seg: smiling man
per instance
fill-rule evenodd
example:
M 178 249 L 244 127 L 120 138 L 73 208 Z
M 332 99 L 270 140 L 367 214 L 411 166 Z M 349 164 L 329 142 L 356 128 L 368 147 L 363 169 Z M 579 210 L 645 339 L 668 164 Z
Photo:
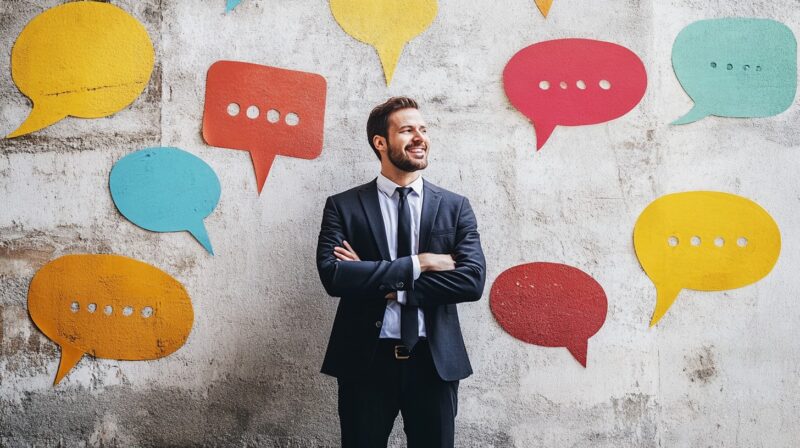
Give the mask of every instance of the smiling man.
M 414 99 L 395 96 L 372 110 L 367 123 L 368 140 L 380 163 L 380 175 L 371 182 L 328 198 L 325 206 L 317 251 L 317 265 L 321 280 L 329 295 L 341 297 L 321 372 L 337 377 L 342 443 L 343 448 L 365 448 L 386 447 L 396 416 L 401 412 L 409 447 L 453 447 L 458 383 L 472 373 L 460 328 L 456 303 L 480 300 L 484 288 L 486 268 L 475 216 L 467 199 L 423 180 L 419 172 L 427 167 L 430 147 L 426 124 Z

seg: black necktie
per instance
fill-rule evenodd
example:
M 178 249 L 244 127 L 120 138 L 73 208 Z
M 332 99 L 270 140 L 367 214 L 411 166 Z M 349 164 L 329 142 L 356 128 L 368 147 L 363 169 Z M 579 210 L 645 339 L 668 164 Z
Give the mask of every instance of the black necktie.
M 410 208 L 408 202 L 408 196 L 412 190 L 410 187 L 397 187 L 396 190 L 399 196 L 398 205 L 397 250 L 397 258 L 408 256 L 412 254 L 413 237 L 412 237 Z M 401 304 L 401 340 L 410 352 L 419 339 L 418 326 L 418 307 L 411 304 L 413 301 L 411 297 L 413 291 L 406 291 L 406 305 Z

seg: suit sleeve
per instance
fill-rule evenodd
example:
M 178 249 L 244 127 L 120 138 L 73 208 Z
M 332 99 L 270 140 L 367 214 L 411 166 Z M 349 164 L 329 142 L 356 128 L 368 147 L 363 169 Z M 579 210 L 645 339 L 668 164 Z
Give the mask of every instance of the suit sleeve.
M 346 237 L 341 215 L 336 203 L 333 198 L 328 198 L 323 214 L 321 229 L 319 234 L 317 250 L 317 268 L 322 283 L 327 293 L 333 297 L 385 300 L 385 295 L 391 291 L 411 289 L 414 280 L 412 260 L 410 256 L 399 258 L 393 261 L 339 261 L 334 255 L 334 247 L 341 246 Z
M 479 300 L 483 293 L 486 269 L 485 258 L 481 247 L 476 218 L 468 200 L 464 198 L 460 209 L 456 231 L 456 243 L 453 255 L 456 266 L 454 270 L 437 272 L 423 272 L 413 285 L 413 297 L 420 307 L 428 307 Z

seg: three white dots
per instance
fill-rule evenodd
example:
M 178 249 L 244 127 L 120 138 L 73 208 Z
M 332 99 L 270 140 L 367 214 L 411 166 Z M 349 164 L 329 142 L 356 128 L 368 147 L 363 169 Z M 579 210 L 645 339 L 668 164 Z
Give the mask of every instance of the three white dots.
M 281 115 L 280 111 L 274 109 L 270 109 L 265 113 L 267 121 L 274 124 L 280 121 Z M 249 119 L 256 119 L 261 115 L 261 111 L 258 106 L 252 105 L 246 109 L 245 114 Z M 288 113 L 284 118 L 285 123 L 290 126 L 295 126 L 299 124 L 300 118 L 296 113 Z M 227 107 L 227 112 L 229 116 L 234 117 L 240 114 L 240 106 L 236 103 L 230 103 Z
M 603 90 L 607 90 L 611 89 L 611 83 L 607 80 L 602 80 L 598 82 L 598 86 Z M 545 91 L 550 89 L 551 85 L 549 81 L 544 80 L 539 83 L 539 89 Z M 584 80 L 578 80 L 575 84 L 579 90 L 586 90 L 587 86 Z M 563 90 L 568 89 L 569 85 L 566 81 L 562 81 L 557 85 Z

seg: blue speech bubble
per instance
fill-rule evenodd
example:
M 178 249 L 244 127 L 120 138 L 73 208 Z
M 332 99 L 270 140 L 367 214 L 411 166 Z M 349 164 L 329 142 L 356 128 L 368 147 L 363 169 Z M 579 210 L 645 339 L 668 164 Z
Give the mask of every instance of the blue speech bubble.
M 791 30 L 781 22 L 765 19 L 739 18 L 727 18 L 698 21 L 684 28 L 678 35 L 673 47 L 672 59 L 674 71 L 685 91 L 695 102 L 694 108 L 672 124 L 685 124 L 697 121 L 708 116 L 751 118 L 777 115 L 789 108 L 794 101 L 797 87 L 797 41 Z
M 167 147 L 143 149 L 128 155 L 118 161 L 111 170 L 109 183 L 112 197 L 119 211 L 129 220 L 140 227 L 154 232 L 166 232 L 189 231 L 205 249 L 213 255 L 213 251 L 203 219 L 212 213 L 219 201 L 221 189 L 218 177 L 211 167 L 198 157 L 177 148 Z
M 227 0 L 226 7 L 226 13 L 227 13 L 233 10 L 241 1 L 242 0 Z

